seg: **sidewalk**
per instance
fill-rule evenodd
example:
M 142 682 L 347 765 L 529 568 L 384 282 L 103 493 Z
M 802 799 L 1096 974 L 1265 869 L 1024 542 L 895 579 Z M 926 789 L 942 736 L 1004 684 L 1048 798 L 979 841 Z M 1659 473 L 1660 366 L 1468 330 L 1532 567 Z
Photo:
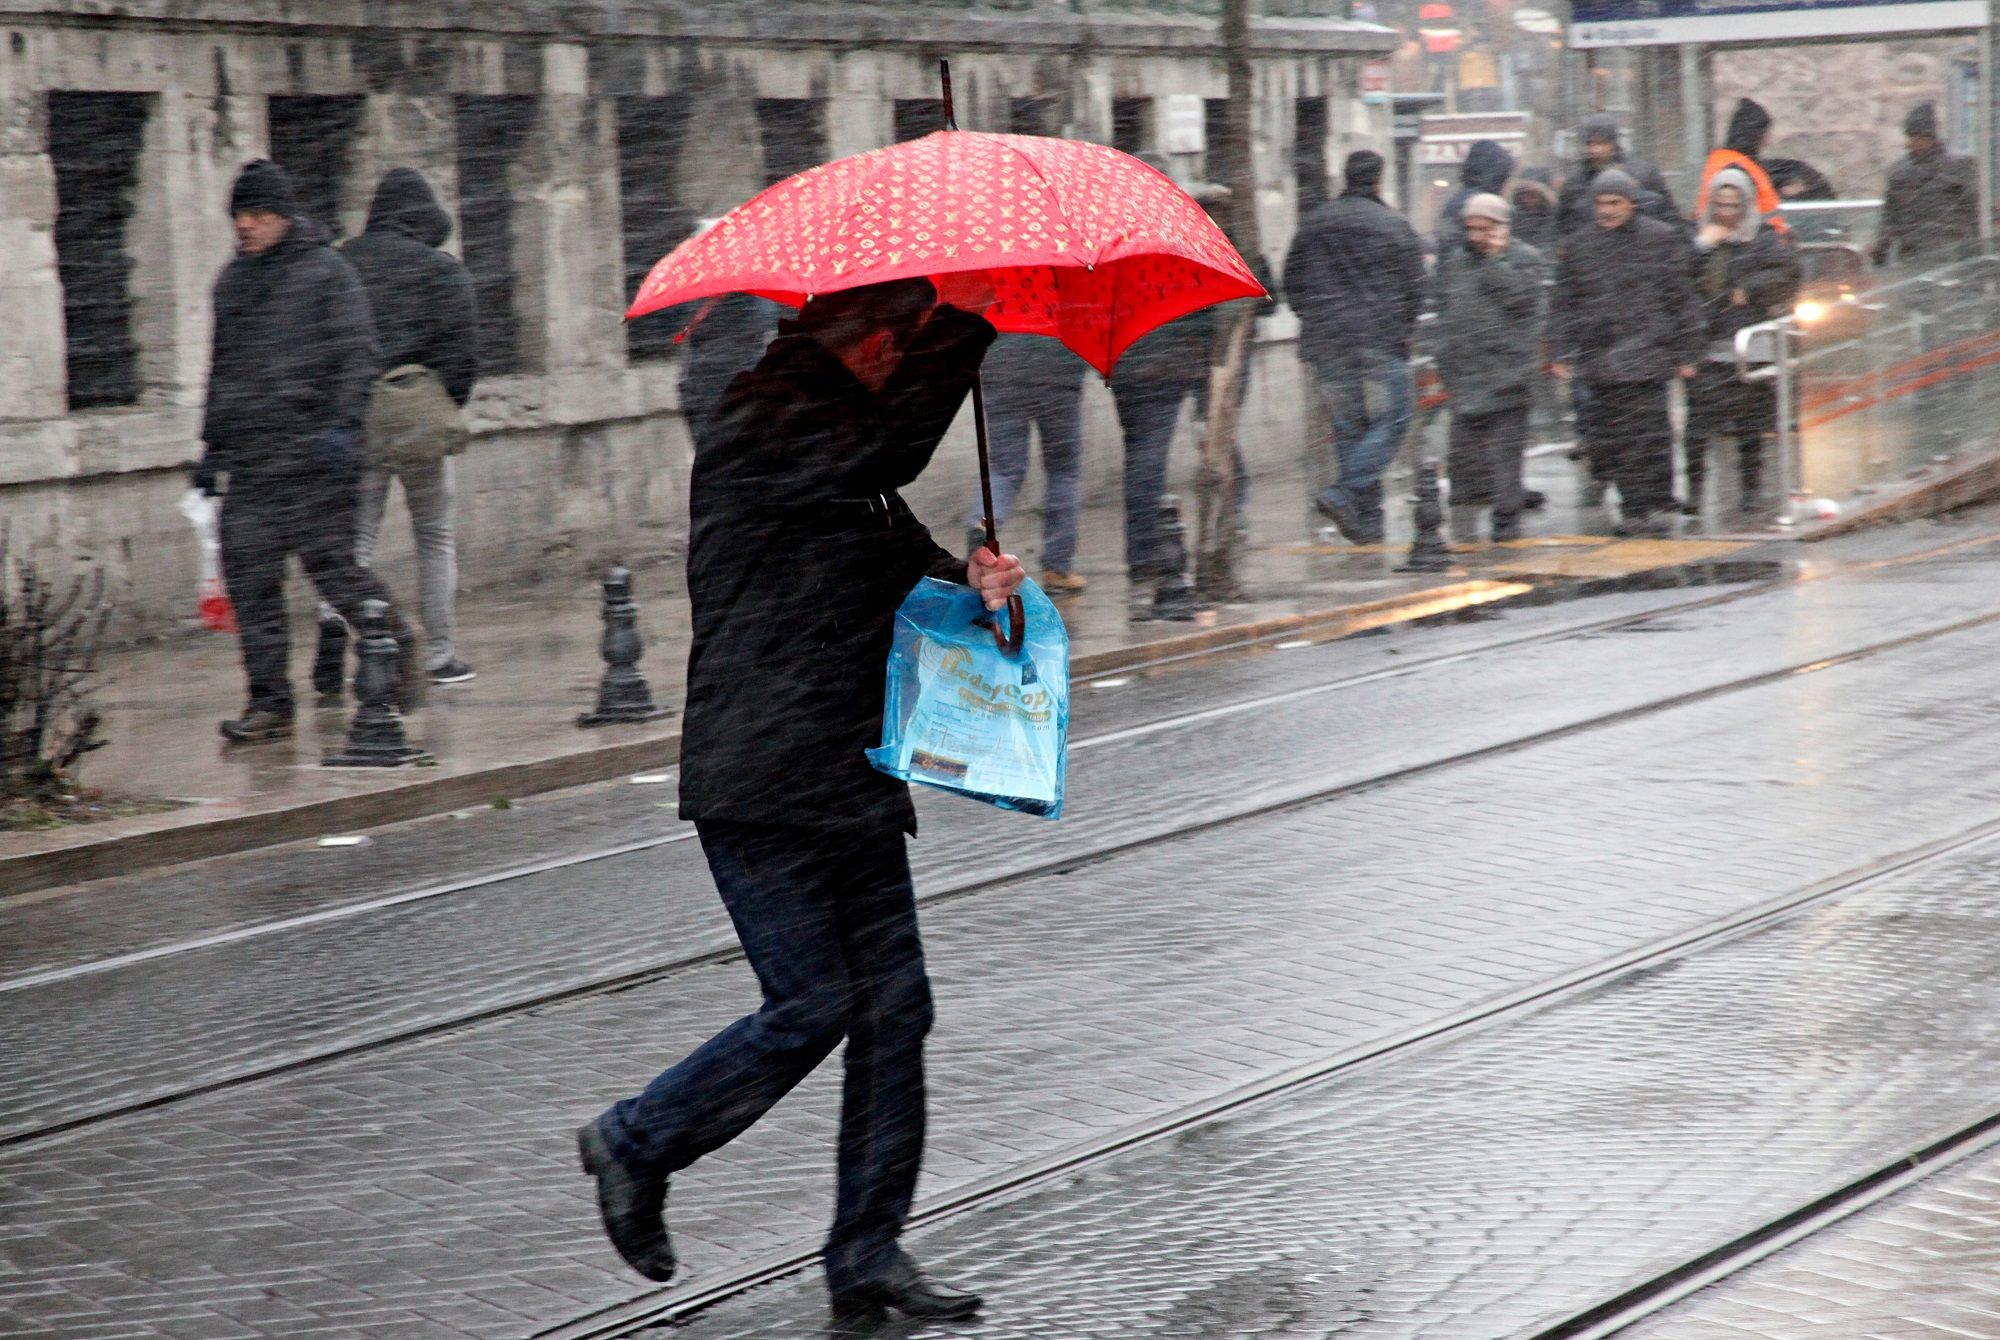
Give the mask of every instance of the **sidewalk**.
M 294 741 L 260 747 L 224 746 L 215 724 L 241 707 L 241 673 L 233 638 L 209 635 L 137 646 L 109 655 L 101 696 L 110 744 L 85 762 L 85 784 L 118 796 L 180 801 L 174 810 L 43 832 L 0 834 L 0 893 L 20 892 L 152 865 L 374 825 L 674 764 L 678 751 L 678 722 L 586 730 L 573 723 L 592 706 L 600 673 L 598 592 L 580 582 L 462 601 L 460 651 L 480 676 L 468 684 L 437 688 L 408 725 L 412 739 L 436 755 L 436 766 L 375 771 L 321 768 L 320 757 L 343 739 L 353 700 L 302 712 Z M 1253 598 L 1184 623 L 1131 619 L 1122 560 L 1122 508 L 1112 504 L 1085 508 L 1079 564 L 1091 589 L 1063 604 L 1078 678 L 1295 631 L 1324 638 L 1514 597 L 1551 583 L 1616 577 L 1719 557 L 1744 547 L 1737 541 L 1609 541 L 1589 533 L 1603 528 L 1602 514 L 1579 512 L 1574 468 L 1557 452 L 1530 461 L 1530 483 L 1550 494 L 1549 508 L 1529 518 L 1531 537 L 1512 544 L 1458 552 L 1454 571 L 1421 575 L 1394 572 L 1408 543 L 1407 476 L 1391 480 L 1391 543 L 1366 550 L 1323 539 L 1308 509 L 1309 489 L 1301 476 L 1262 476 L 1253 483 L 1241 577 Z M 662 706 L 680 702 L 689 621 L 680 567 L 668 564 L 638 572 L 634 588 L 648 650 L 641 666 Z M 1038 519 L 1026 515 L 1002 537 L 1036 571 Z M 294 641 L 294 676 L 305 704 L 312 629 L 301 623 Z M 963 544 L 958 525 L 935 523 L 943 544 Z M 304 582 L 293 584 L 296 608 L 309 609 Z M 1029 480 L 1027 498 L 1039 498 L 1039 479 Z M 399 506 L 388 524 L 405 525 Z

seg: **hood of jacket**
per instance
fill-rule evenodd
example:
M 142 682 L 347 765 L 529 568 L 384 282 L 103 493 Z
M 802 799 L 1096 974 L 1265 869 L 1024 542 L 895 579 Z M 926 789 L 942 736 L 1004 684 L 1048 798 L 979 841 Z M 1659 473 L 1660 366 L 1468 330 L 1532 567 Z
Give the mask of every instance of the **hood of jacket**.
M 1743 216 L 1723 241 L 1733 245 L 1744 245 L 1754 241 L 1763 223 L 1757 209 L 1756 189 L 1748 173 L 1739 167 L 1726 167 L 1717 172 L 1709 184 L 1707 199 L 1698 223 L 1704 226 L 1715 221 L 1716 194 L 1722 187 L 1731 187 L 1738 191 L 1744 207 Z
M 1514 171 L 1515 162 L 1511 154 L 1496 142 L 1489 140 L 1479 140 L 1471 146 L 1461 172 L 1461 185 L 1475 193 L 1499 194 Z
M 386 174 L 378 186 L 368 212 L 365 231 L 399 233 L 432 248 L 439 247 L 450 235 L 452 222 L 426 180 L 413 168 L 395 168 Z
M 1723 147 L 1753 158 L 1757 157 L 1764 139 L 1772 124 L 1772 117 L 1761 105 L 1748 97 L 1739 100 L 1732 114 Z

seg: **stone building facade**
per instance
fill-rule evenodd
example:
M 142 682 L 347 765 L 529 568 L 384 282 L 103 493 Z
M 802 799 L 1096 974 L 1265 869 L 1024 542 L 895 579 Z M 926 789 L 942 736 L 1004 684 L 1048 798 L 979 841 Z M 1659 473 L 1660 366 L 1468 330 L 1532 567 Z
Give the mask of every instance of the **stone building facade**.
M 934 127 L 937 58 L 952 59 L 961 126 L 1030 129 L 1152 150 L 1189 149 L 1189 108 L 1213 125 L 1228 88 L 1211 5 L 1127 0 L 859 0 L 650 0 L 0 0 L 0 508 L 13 550 L 51 564 L 102 563 L 119 595 L 118 631 L 129 636 L 183 625 L 192 605 L 196 548 L 175 507 L 196 442 L 210 345 L 210 285 L 233 245 L 225 203 L 240 164 L 266 154 L 295 167 L 307 206 L 346 233 L 358 231 L 375 181 L 392 165 L 419 167 L 460 220 L 454 239 L 479 284 L 486 365 L 470 412 L 476 438 L 460 466 L 460 560 L 468 587 L 576 579 L 613 554 L 634 561 L 674 551 L 684 535 L 688 441 L 678 414 L 672 334 L 620 322 L 635 279 L 699 217 L 723 212 L 786 172 Z M 1359 61 L 1391 44 L 1387 30 L 1330 16 L 1338 3 L 1292 0 L 1255 24 L 1255 169 L 1266 253 L 1282 257 L 1301 204 L 1324 193 L 1343 153 L 1387 139 L 1386 119 L 1357 96 Z M 1262 323 L 1259 411 L 1246 435 L 1255 458 L 1276 461 L 1300 447 L 1300 402 L 1283 313 Z M 948 446 L 912 499 L 942 534 L 955 534 L 970 490 L 970 453 Z M 1089 487 L 1110 495 L 1119 471 L 1107 393 L 1092 390 Z M 393 582 L 407 587 L 405 527 L 392 516 L 383 561 Z M 1205 171 L 1198 152 L 1169 158 L 1190 179 Z

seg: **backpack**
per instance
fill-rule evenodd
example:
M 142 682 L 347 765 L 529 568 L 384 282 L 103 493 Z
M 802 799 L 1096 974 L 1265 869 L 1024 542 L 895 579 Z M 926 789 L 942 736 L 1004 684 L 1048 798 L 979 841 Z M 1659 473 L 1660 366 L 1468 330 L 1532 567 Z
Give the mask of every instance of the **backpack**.
M 436 371 L 414 362 L 393 368 L 375 381 L 364 425 L 368 449 L 375 466 L 392 471 L 412 466 L 430 465 L 463 451 L 470 436 L 462 412 L 450 396 Z

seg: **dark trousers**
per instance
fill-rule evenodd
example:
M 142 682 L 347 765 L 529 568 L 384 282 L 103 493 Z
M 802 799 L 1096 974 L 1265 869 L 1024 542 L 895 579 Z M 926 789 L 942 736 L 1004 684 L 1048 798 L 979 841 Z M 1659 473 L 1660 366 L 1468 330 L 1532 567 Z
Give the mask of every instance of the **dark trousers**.
M 1496 528 L 1516 523 L 1523 507 L 1523 462 L 1528 428 L 1529 408 L 1525 405 L 1476 415 L 1452 414 L 1447 461 L 1452 505 L 1490 506 Z
M 1669 416 L 1667 382 L 1599 382 L 1590 384 L 1580 414 L 1580 427 L 1587 419 L 1587 439 L 1594 453 L 1601 453 L 1611 481 L 1619 488 L 1621 512 L 1628 518 L 1638 518 L 1672 508 L 1672 430 Z
M 809 830 L 701 821 L 699 833 L 715 882 L 763 991 L 759 1010 L 733 1023 L 652 1082 L 640 1096 L 616 1103 L 600 1123 L 614 1156 L 635 1169 L 668 1175 L 740 1135 L 820 1064 L 846 1038 L 835 1217 L 824 1255 L 829 1283 L 835 1291 L 880 1277 L 891 1262 L 914 1194 L 926 1129 L 922 1047 L 933 1018 L 903 834 L 892 829 L 831 836 Z
M 1714 440 L 1732 441 L 1737 447 L 1739 480 L 1743 502 L 1751 505 L 1761 494 L 1766 432 L 1773 431 L 1776 419 L 1776 391 L 1767 383 L 1745 382 L 1736 377 L 1732 366 L 1705 361 L 1689 389 L 1689 425 L 1684 443 L 1689 501 L 1698 505 L 1703 501 L 1707 471 L 1707 452 Z
M 287 558 L 295 553 L 321 598 L 358 629 L 363 601 L 377 598 L 391 605 L 391 629 L 406 646 L 414 635 L 396 613 L 387 588 L 354 558 L 359 481 L 350 472 L 265 478 L 232 476 L 220 519 L 223 574 L 238 624 L 240 648 L 248 683 L 249 708 L 291 716 L 295 708 L 289 674 L 290 641 L 284 586 Z
M 1194 388 L 1189 382 L 1148 379 L 1121 381 L 1114 378 L 1111 386 L 1124 440 L 1124 476 L 1127 566 L 1135 572 L 1146 573 L 1160 560 L 1157 537 L 1160 501 L 1167 489 L 1169 449 L 1182 404 Z

